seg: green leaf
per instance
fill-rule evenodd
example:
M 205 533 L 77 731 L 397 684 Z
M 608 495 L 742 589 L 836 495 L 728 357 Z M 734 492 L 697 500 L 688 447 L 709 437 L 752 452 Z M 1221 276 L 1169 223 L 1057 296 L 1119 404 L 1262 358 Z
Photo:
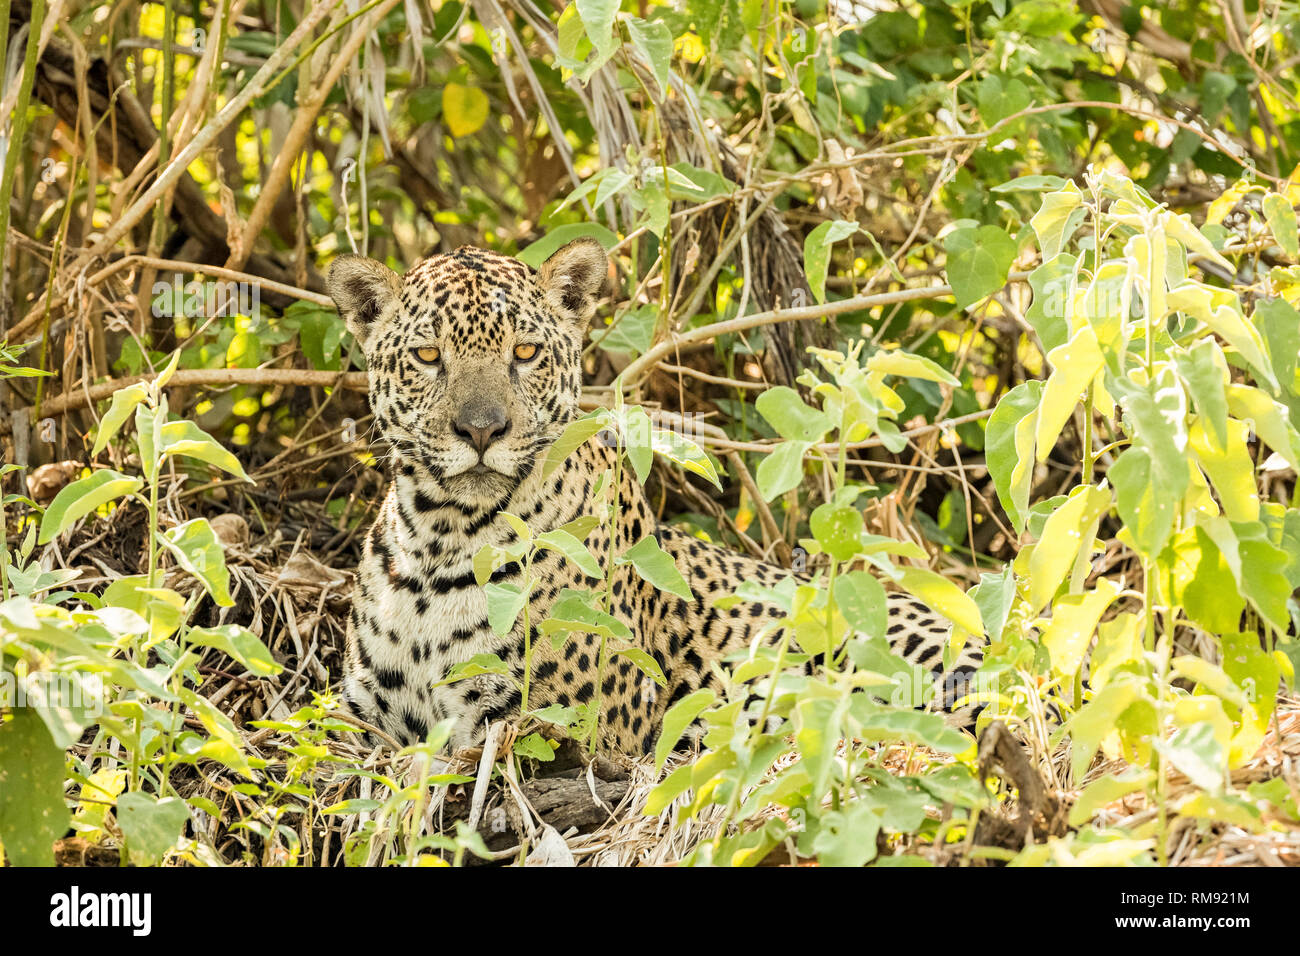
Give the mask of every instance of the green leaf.
M 651 445 L 654 452 L 663 456 L 686 470 L 703 477 L 721 491 L 722 486 L 713 462 L 698 443 L 675 431 L 656 428 L 651 431 Z
M 556 704 L 552 704 L 532 712 L 532 716 L 541 721 L 563 727 L 569 727 L 574 723 L 577 717 L 577 708 Z
M 1195 451 L 1198 462 L 1218 492 L 1219 499 L 1228 518 L 1233 521 L 1254 521 L 1259 517 L 1260 503 L 1254 476 L 1254 465 L 1248 446 L 1249 430 L 1245 423 L 1232 419 L 1226 422 L 1229 437 L 1226 446 L 1218 446 L 1204 428 L 1202 418 L 1192 422 L 1188 432 L 1190 446 Z
M 631 43 L 644 57 L 649 65 L 658 85 L 662 97 L 669 89 L 668 81 L 670 64 L 673 47 L 673 35 L 668 26 L 661 21 L 648 22 L 637 17 L 629 17 L 625 19 Z
M 1130 676 L 1126 679 L 1117 679 L 1107 684 L 1070 719 L 1068 726 L 1071 736 L 1071 759 L 1073 776 L 1077 780 L 1083 778 L 1102 740 L 1116 730 L 1120 717 L 1136 701 L 1144 700 L 1144 682 Z
M 981 118 L 986 126 L 993 126 L 1005 119 L 1022 111 L 1030 105 L 1031 99 L 1029 88 L 1020 79 L 1013 77 L 1005 77 L 994 74 L 986 76 L 979 84 L 977 100 Z
M 630 309 L 612 320 L 607 327 L 592 329 L 590 338 L 606 351 L 634 357 L 647 351 L 652 346 L 659 309 L 657 302 Z
M 126 839 L 132 859 L 142 859 L 148 863 L 157 863 L 177 842 L 189 817 L 188 809 L 184 801 L 176 797 L 158 798 L 135 790 L 118 797 L 116 808 L 116 819 Z
M 1152 745 L 1196 786 L 1215 795 L 1222 791 L 1227 770 L 1227 753 L 1216 737 L 1212 726 L 1208 722 L 1177 730 L 1167 742 L 1157 737 L 1152 740 Z
M 530 590 L 525 590 L 512 583 L 502 583 L 490 582 L 482 586 L 486 597 L 489 624 L 497 635 L 504 635 L 511 630 L 529 598 Z
M 1071 826 L 1080 827 L 1089 822 L 1097 810 L 1112 803 L 1129 794 L 1144 789 L 1155 780 L 1155 775 L 1152 771 L 1141 768 L 1130 768 L 1124 772 L 1114 776 L 1102 776 L 1087 786 L 1070 809 L 1069 822 Z
M 652 436 L 653 426 L 649 415 L 639 406 L 628 406 L 623 411 L 620 424 L 624 439 L 624 451 L 636 474 L 639 482 L 644 484 L 652 466 L 654 449 Z
M 1142 446 L 1131 446 L 1119 455 L 1107 473 L 1107 478 L 1116 490 L 1117 512 L 1132 536 L 1138 551 L 1148 557 L 1154 557 L 1162 551 L 1172 531 L 1179 498 L 1171 497 L 1171 489 L 1159 487 L 1158 480 L 1159 474 L 1154 474 L 1149 452 Z
M 592 201 L 594 206 L 598 207 L 617 196 L 635 182 L 634 177 L 629 173 L 614 167 L 608 167 L 601 171 L 599 181 L 595 195 Z
M 284 318 L 297 317 L 299 344 L 311 367 L 320 370 L 339 370 L 341 346 L 345 325 L 335 310 L 323 308 L 310 303 L 298 303 L 287 310 Z
M 810 529 L 823 550 L 838 561 L 847 561 L 859 552 L 861 535 L 865 529 L 862 514 L 856 508 L 846 505 L 837 506 L 828 501 L 814 510 L 810 518 Z
M 670 166 L 666 184 L 671 198 L 675 201 L 683 200 L 698 203 L 711 199 L 734 194 L 739 187 L 736 183 L 710 168 L 693 166 L 690 162 L 680 161 Z M 648 177 L 659 174 L 655 168 L 648 173 Z
M 1133 436 L 1134 444 L 1144 447 L 1149 454 L 1154 484 L 1174 502 L 1181 500 L 1187 489 L 1190 479 L 1187 463 L 1186 398 L 1180 385 L 1168 367 L 1158 373 L 1154 382 L 1142 386 L 1123 376 L 1106 373 L 1106 387 L 1123 405 L 1126 430 Z
M 1078 187 L 1070 180 L 1061 190 L 1044 195 L 1040 208 L 1029 221 L 1038 239 L 1043 261 L 1051 259 L 1061 252 L 1073 232 L 1084 219 L 1085 211 L 1082 207 L 1082 197 Z
M 1055 510 L 1044 525 L 1043 532 L 1030 557 L 1028 605 L 1031 613 L 1039 613 L 1057 592 L 1066 576 L 1080 559 L 1088 560 L 1099 521 L 1109 508 L 1111 501 L 1109 492 L 1090 486 L 1084 486 L 1071 493 L 1066 502 Z
M 1104 361 L 1095 332 L 1090 325 L 1085 325 L 1064 345 L 1052 350 L 1047 357 L 1053 369 L 1043 391 L 1035 434 L 1036 456 L 1039 462 L 1045 461 L 1055 446 L 1062 429 L 1083 397 L 1085 390 L 1102 369 Z
M 853 735 L 866 740 L 914 743 L 947 753 L 958 753 L 967 749 L 971 742 L 969 737 L 948 725 L 943 714 L 921 710 L 903 709 L 881 705 L 865 695 L 854 695 L 851 714 L 859 726 Z
M 1032 380 L 1015 387 L 1003 396 L 989 420 L 985 436 L 986 459 L 1000 502 L 1017 531 L 1023 531 L 1029 504 L 1034 462 L 1034 437 L 1043 387 L 1042 381 Z
M 236 625 L 226 625 L 210 628 L 191 628 L 185 635 L 186 642 L 195 645 L 212 647 L 231 657 L 257 676 L 270 676 L 280 673 L 283 669 L 263 642 L 249 630 Z
M 799 485 L 803 477 L 803 457 L 812 446 L 812 442 L 786 441 L 778 446 L 761 461 L 756 471 L 756 481 L 764 500 L 769 502 Z
M 41 718 L 31 708 L 15 708 L 11 718 L 0 726 L 0 842 L 10 865 L 16 867 L 52 866 L 55 862 L 52 844 L 68 830 L 71 818 L 64 799 L 64 751 L 55 744 Z
M 825 302 L 825 286 L 828 272 L 831 249 L 834 244 L 858 232 L 860 228 L 857 223 L 839 220 L 832 220 L 821 223 L 807 235 L 804 245 L 804 265 L 809 287 L 818 303 Z
M 1079 669 L 1101 616 L 1119 594 L 1119 589 L 1110 579 L 1100 578 L 1094 590 L 1081 595 L 1068 595 L 1055 602 L 1051 620 L 1040 641 L 1049 649 L 1053 669 L 1060 674 L 1072 677 Z
M 575 0 L 575 6 L 585 28 L 587 35 L 596 51 L 603 56 L 608 56 L 618 47 L 618 40 L 614 32 L 614 24 L 619 8 L 619 0 Z
M 1019 177 L 1008 182 L 992 187 L 989 191 L 994 194 L 1003 194 L 1022 191 L 1027 192 L 1040 192 L 1052 190 L 1058 190 L 1064 187 L 1068 181 L 1058 176 L 1046 175 L 1028 175 Z
M 471 135 L 479 131 L 485 124 L 488 118 L 490 107 L 488 96 L 483 90 L 452 82 L 444 84 L 442 91 L 442 113 L 452 137 L 459 138 Z
M 891 374 L 911 378 L 936 382 L 956 387 L 960 385 L 960 381 L 948 371 L 930 359 L 898 350 L 883 350 L 875 353 L 867 360 L 866 367 L 868 371 L 887 375 Z
M 823 411 L 806 404 L 795 390 L 784 385 L 763 391 L 754 404 L 759 412 L 776 430 L 785 439 L 811 443 L 820 441 L 832 426 L 831 418 Z
M 136 439 L 141 459 L 141 469 L 146 479 L 152 482 L 157 478 L 158 460 L 157 447 L 160 436 L 160 429 L 165 420 L 165 411 L 163 407 L 154 408 L 146 404 L 138 404 L 135 410 Z
M 224 560 L 224 548 L 206 519 L 197 518 L 163 532 L 160 538 L 182 567 L 201 581 L 217 605 L 225 607 L 232 606 L 234 602 L 229 592 L 230 576 Z
M 1257 633 L 1226 633 L 1221 636 L 1224 672 L 1242 691 L 1247 701 L 1252 704 L 1263 703 L 1265 713 L 1277 694 L 1281 676 L 1279 664 L 1276 658 L 1262 649 Z
M 1213 340 L 1207 339 L 1199 342 L 1186 352 L 1174 354 L 1174 358 L 1178 373 L 1185 384 L 1203 423 L 1207 423 L 1219 447 L 1225 447 L 1228 443 L 1227 421 L 1228 403 L 1225 391 L 1225 382 L 1230 378 L 1218 345 Z
M 38 544 L 47 544 L 78 520 L 106 503 L 139 491 L 143 486 L 143 481 L 108 469 L 102 469 L 87 477 L 70 483 L 59 492 L 46 510 L 42 519 Z
M 543 479 L 549 478 L 571 453 L 586 443 L 609 424 L 608 410 L 598 409 L 593 412 L 568 424 L 560 436 L 547 451 L 542 470 Z
M 796 702 L 792 716 L 795 729 L 795 741 L 815 792 L 825 792 L 836 761 L 838 744 L 845 735 L 845 720 L 849 698 L 837 700 L 824 697 L 805 696 Z
M 538 626 L 541 632 L 552 636 L 553 643 L 557 636 L 575 632 L 589 633 L 634 642 L 634 636 L 625 623 L 600 609 L 592 606 L 592 599 L 599 600 L 599 595 L 565 588 L 550 608 L 547 619 Z
M 888 626 L 887 598 L 882 583 L 869 573 L 864 571 L 851 571 L 836 578 L 832 586 L 832 597 L 839 611 L 854 629 L 871 637 L 884 637 Z
M 204 461 L 251 483 L 237 457 L 190 420 L 168 422 L 161 427 L 161 441 L 158 451 L 160 456 L 179 455 Z
M 329 815 L 340 815 L 353 814 L 377 810 L 384 805 L 382 801 L 370 799 L 349 799 L 332 804 L 322 809 L 321 813 Z
M 1234 348 L 1259 379 L 1275 389 L 1279 386 L 1266 355 L 1264 343 L 1259 331 L 1243 316 L 1240 297 L 1231 290 L 1213 288 L 1189 281 L 1175 287 L 1168 292 L 1168 308 L 1185 313 L 1202 322 L 1213 332 L 1223 338 Z
M 555 752 L 545 738 L 537 733 L 531 733 L 516 741 L 512 750 L 516 755 L 533 759 L 543 762 L 549 762 L 554 760 Z
M 648 534 L 631 547 L 624 551 L 616 560 L 616 564 L 632 563 L 641 577 L 659 590 L 668 592 L 691 601 L 694 596 L 687 582 L 678 569 L 671 555 L 663 550 L 654 536 Z
M 979 608 L 975 601 L 951 581 L 934 572 L 925 569 L 908 567 L 899 570 L 893 578 L 901 587 L 921 600 L 934 610 L 942 614 L 965 632 L 977 637 L 985 635 Z
M 997 574 L 985 573 L 980 574 L 980 582 L 967 593 L 977 605 L 988 636 L 993 642 L 1000 639 L 1016 594 L 1016 585 L 1014 569 L 1009 565 Z
M 640 647 L 630 646 L 613 651 L 615 655 L 625 657 L 633 663 L 640 671 L 653 679 L 657 685 L 663 687 L 667 685 L 667 680 L 656 659 Z
M 179 366 L 181 355 L 181 349 L 176 349 L 171 354 L 167 364 L 161 372 L 157 375 L 152 384 L 155 396 L 160 394 L 162 390 L 171 380 Z
M 1272 543 L 1262 522 L 1231 522 L 1224 516 L 1211 518 L 1201 515 L 1198 519 L 1198 526 L 1204 529 L 1223 556 L 1242 594 L 1268 623 L 1282 633 L 1287 633 L 1289 621 L 1286 605 L 1292 590 L 1285 573 L 1289 556 Z
M 820 865 L 834 867 L 861 867 L 875 858 L 877 851 L 877 837 L 880 827 L 880 818 L 868 804 L 862 801 L 854 801 L 841 811 L 833 810 L 823 811 L 818 817 L 816 830 L 811 842 L 811 848 Z
M 1177 535 L 1166 561 L 1171 558 L 1171 578 L 1174 601 L 1182 606 L 1190 620 L 1211 633 L 1221 634 L 1235 631 L 1239 628 L 1245 603 L 1233 573 L 1223 555 L 1204 528 L 1200 526 L 1186 529 Z
M 669 754 L 675 750 L 681 737 L 696 718 L 716 701 L 716 694 L 708 688 L 702 688 L 684 697 L 668 709 L 664 716 L 660 735 L 656 744 L 655 757 L 656 772 L 661 770 Z M 689 786 L 689 774 L 687 780 Z
M 1297 389 L 1296 375 L 1297 365 L 1300 360 L 1300 313 L 1285 300 L 1279 299 L 1258 300 L 1253 316 L 1254 323 L 1259 327 L 1265 339 L 1272 368 L 1281 387 L 1281 394 L 1285 396 L 1294 413 L 1294 420 L 1300 423 L 1300 393 Z
M 469 660 L 456 665 L 449 669 L 443 679 L 432 686 L 442 686 L 466 679 L 486 675 L 493 675 L 511 677 L 511 671 L 508 665 L 496 655 L 491 653 L 476 654 Z
M 1230 793 L 1223 793 L 1217 796 L 1204 792 L 1194 792 L 1176 806 L 1178 814 L 1185 817 L 1196 817 L 1223 824 L 1234 825 L 1250 832 L 1258 831 L 1260 824 L 1259 812 L 1251 803 Z
M 1287 420 L 1285 408 L 1259 389 L 1241 383 L 1228 386 L 1227 397 L 1229 411 L 1236 417 L 1250 422 L 1261 440 L 1275 451 L 1296 470 L 1300 472 L 1300 436 Z
M 114 391 L 109 409 L 100 421 L 91 455 L 95 457 L 106 447 L 108 443 L 134 411 L 136 406 L 149 397 L 149 388 L 144 382 L 138 382 Z
M 1175 674 L 1209 691 L 1238 708 L 1244 706 L 1247 702 L 1246 695 L 1228 675 L 1224 670 L 1208 661 L 1198 657 L 1183 655 L 1173 659 L 1171 665 Z
M 1300 235 L 1297 231 L 1297 217 L 1291 202 L 1285 197 L 1276 193 L 1269 193 L 1262 201 L 1262 208 L 1269 228 L 1282 250 L 1292 258 L 1300 257 Z
M 602 571 L 596 559 L 581 541 L 564 529 L 557 529 L 537 536 L 537 546 L 559 552 L 591 578 L 599 579 L 603 577 Z
M 565 224 L 548 231 L 545 237 L 534 242 L 518 253 L 516 257 L 522 262 L 535 269 L 540 267 L 555 251 L 575 239 L 587 237 L 594 238 L 607 250 L 618 244 L 619 238 L 607 228 L 597 223 L 586 222 Z
M 1016 244 L 1006 232 L 996 226 L 986 225 L 955 230 L 946 237 L 945 246 L 947 253 L 947 275 L 959 308 L 968 308 L 1004 286 L 1017 251 Z

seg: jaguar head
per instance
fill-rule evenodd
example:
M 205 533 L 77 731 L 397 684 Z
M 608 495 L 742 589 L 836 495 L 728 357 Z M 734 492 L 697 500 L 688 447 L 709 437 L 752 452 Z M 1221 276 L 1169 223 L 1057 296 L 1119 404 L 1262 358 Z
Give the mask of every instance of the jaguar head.
M 505 499 L 538 465 L 545 450 L 578 413 L 583 337 L 607 278 L 608 258 L 598 241 L 581 238 L 559 249 L 535 272 L 517 259 L 471 247 L 427 258 L 402 276 L 378 261 L 354 255 L 339 256 L 328 270 L 328 291 L 365 356 L 376 429 L 389 444 L 396 464 L 423 468 L 447 495 L 471 506 Z

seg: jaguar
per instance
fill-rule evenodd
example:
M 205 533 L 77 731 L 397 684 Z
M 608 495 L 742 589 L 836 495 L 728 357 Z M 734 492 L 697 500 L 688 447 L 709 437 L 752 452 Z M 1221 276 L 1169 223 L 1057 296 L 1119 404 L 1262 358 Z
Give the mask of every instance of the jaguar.
M 598 743 L 606 751 L 639 755 L 653 749 L 666 708 L 702 686 L 721 691 L 719 661 L 756 639 L 772 641 L 777 608 L 762 600 L 716 603 L 746 581 L 773 588 L 792 571 L 738 554 L 660 521 L 629 469 L 613 470 L 614 449 L 597 439 L 580 446 L 549 475 L 542 466 L 548 450 L 580 412 L 582 346 L 609 277 L 609 260 L 599 242 L 581 238 L 559 248 L 536 271 L 515 258 L 470 246 L 425 258 L 403 275 L 372 259 L 342 254 L 329 267 L 327 289 L 364 355 L 375 429 L 385 443 L 390 479 L 359 559 L 344 656 L 344 698 L 355 713 L 402 744 L 423 740 L 435 723 L 451 718 L 453 747 L 474 746 L 492 721 L 519 715 L 526 639 L 533 650 L 528 707 L 589 705 L 599 709 Z M 555 550 L 539 551 L 528 570 L 533 586 L 527 611 L 503 637 L 489 625 L 486 593 L 475 578 L 474 557 L 485 545 L 506 546 L 517 539 L 508 514 L 519 517 L 535 535 L 604 511 L 616 493 L 616 518 L 593 529 L 585 542 L 603 569 L 611 556 L 651 535 L 689 585 L 690 599 L 655 587 L 624 563 L 609 576 L 610 609 L 627 627 L 635 643 L 657 663 L 667 684 L 650 681 L 625 654 L 601 662 L 598 636 L 577 633 L 557 649 L 537 628 L 564 589 L 591 587 L 584 571 Z M 894 652 L 938 675 L 951 623 L 910 595 L 888 594 L 888 639 Z M 450 669 L 480 654 L 494 654 L 511 670 L 444 682 Z M 511 561 L 490 574 L 494 583 L 524 587 L 526 569 Z M 981 660 L 972 647 L 950 661 L 948 674 L 970 675 Z

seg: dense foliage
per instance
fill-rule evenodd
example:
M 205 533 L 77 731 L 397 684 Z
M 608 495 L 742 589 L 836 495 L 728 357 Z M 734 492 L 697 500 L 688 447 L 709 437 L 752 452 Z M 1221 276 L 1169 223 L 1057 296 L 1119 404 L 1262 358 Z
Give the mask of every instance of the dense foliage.
M 600 707 L 528 709 L 484 768 L 447 753 L 448 726 L 398 756 L 376 760 L 336 700 L 339 620 L 328 573 L 349 567 L 380 497 L 383 449 L 369 447 L 362 357 L 322 289 L 321 271 L 338 252 L 361 251 L 402 271 L 423 255 L 474 242 L 538 264 L 569 238 L 591 234 L 609 250 L 616 279 L 584 351 L 587 407 L 550 459 L 604 434 L 645 488 L 666 521 L 805 573 L 769 590 L 743 583 L 735 596 L 782 607 L 776 640 L 730 662 L 725 700 L 703 690 L 674 705 L 634 814 L 665 815 L 676 860 L 753 865 L 778 854 L 842 865 L 1010 860 L 1021 865 L 1184 862 L 1243 832 L 1300 863 L 1296 786 L 1272 759 L 1293 721 L 1300 615 L 1300 118 L 1296 4 L 1032 0 L 575 2 L 408 0 L 119 4 L 2 0 L 7 49 L 27 52 L 3 93 L 8 132 L 0 190 L 0 393 L 6 407 L 0 517 L 0 845 L 12 864 L 46 864 L 69 832 L 128 861 L 385 864 L 525 857 L 549 839 L 543 825 L 506 855 L 485 846 L 477 816 L 436 825 L 432 808 L 493 776 L 506 788 L 557 757 L 559 731 L 594 742 Z M 1023 785 L 1000 784 L 972 739 L 927 710 L 936 688 L 888 649 L 885 587 L 913 592 L 955 624 L 948 654 L 987 641 L 984 663 L 954 697 L 1012 729 L 1040 780 L 1069 810 L 1035 842 L 997 840 L 980 822 L 1027 801 Z M 583 543 L 598 520 L 535 534 L 515 518 L 519 538 L 475 563 L 499 633 L 527 621 L 528 590 L 488 583 L 492 569 L 550 548 L 580 565 L 593 587 L 567 593 L 540 631 L 557 644 L 582 631 L 601 636 L 600 667 L 623 654 L 655 682 L 663 676 L 610 609 L 608 574 Z M 659 588 L 690 591 L 666 553 L 643 543 L 615 555 Z M 307 606 L 267 600 L 306 563 L 320 576 Z M 671 743 L 697 717 L 708 727 L 698 755 L 671 755 Z M 509 673 L 502 661 L 480 655 L 445 678 Z

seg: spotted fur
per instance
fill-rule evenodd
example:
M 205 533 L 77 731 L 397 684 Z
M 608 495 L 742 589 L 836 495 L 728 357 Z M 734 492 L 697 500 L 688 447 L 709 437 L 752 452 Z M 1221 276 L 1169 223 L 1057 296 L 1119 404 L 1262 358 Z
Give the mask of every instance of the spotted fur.
M 522 617 L 510 633 L 498 637 L 488 625 L 485 593 L 474 580 L 473 557 L 485 545 L 510 544 L 515 534 L 499 513 L 519 515 L 536 534 L 601 511 L 613 492 L 611 481 L 598 481 L 613 463 L 611 450 L 597 441 L 586 444 L 545 480 L 539 467 L 545 451 L 579 410 L 581 345 L 607 272 L 606 255 L 594 241 L 580 240 L 559 250 L 537 273 L 512 258 L 468 247 L 426 259 L 402 277 L 377 262 L 348 255 L 335 261 L 328 276 L 331 294 L 365 353 L 376 425 L 391 449 L 392 481 L 365 542 L 348 629 L 344 682 L 345 696 L 358 713 L 403 743 L 422 739 L 435 722 L 454 717 L 453 745 L 473 745 L 491 720 L 518 714 L 520 694 L 511 681 L 492 674 L 438 686 L 450 667 L 481 653 L 497 654 L 521 679 L 525 649 Z M 691 586 L 690 601 L 652 587 L 625 565 L 612 578 L 612 609 L 667 676 L 667 687 L 657 688 L 624 656 L 608 660 L 600 684 L 599 639 L 575 634 L 558 650 L 536 629 L 563 588 L 593 588 L 580 569 L 553 551 L 542 551 L 532 565 L 534 589 L 528 615 L 534 657 L 529 706 L 597 704 L 601 711 L 601 745 L 612 751 L 639 753 L 652 749 L 666 708 L 702 685 L 717 686 L 716 662 L 749 643 L 777 611 L 763 602 L 744 602 L 723 610 L 713 605 L 745 580 L 773 586 L 790 572 L 734 553 L 657 522 L 637 482 L 624 475 L 612 546 L 615 553 L 653 534 Z M 889 595 L 889 639 L 895 652 L 937 674 L 950 624 L 924 605 L 904 595 Z M 612 547 L 603 526 L 585 541 L 603 567 Z M 523 568 L 509 563 L 492 574 L 493 582 L 523 584 Z M 967 650 L 956 660 L 953 673 L 970 674 L 979 663 L 979 652 Z M 538 345 L 534 359 L 522 363 L 514 357 L 516 346 Z M 430 365 L 415 350 L 437 350 L 439 359 Z M 484 429 L 495 430 L 484 450 L 475 437 Z

